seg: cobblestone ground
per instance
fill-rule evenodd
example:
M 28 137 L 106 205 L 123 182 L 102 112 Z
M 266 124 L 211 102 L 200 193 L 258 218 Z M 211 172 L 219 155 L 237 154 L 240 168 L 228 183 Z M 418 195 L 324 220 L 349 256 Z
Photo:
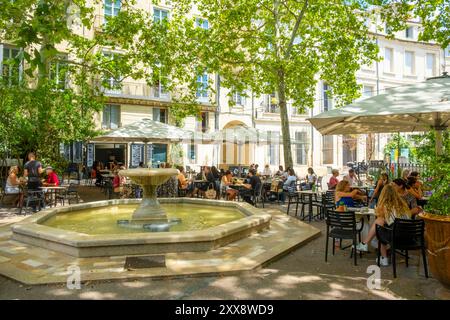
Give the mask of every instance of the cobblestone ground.
M 80 290 L 70 290 L 63 284 L 51 285 L 27 286 L 0 276 L 0 299 L 420 299 L 450 299 L 450 292 L 444 288 L 433 278 L 426 279 L 418 256 L 413 256 L 408 269 L 402 260 L 398 266 L 398 277 L 393 280 L 391 267 L 381 269 L 381 288 L 377 290 L 368 290 L 367 283 L 370 274 L 366 273 L 368 266 L 375 264 L 375 253 L 368 253 L 358 260 L 358 266 L 354 266 L 349 256 L 349 250 L 338 250 L 334 256 L 330 256 L 327 264 L 324 260 L 325 238 L 325 222 L 316 220 L 312 225 L 322 230 L 321 236 L 265 267 L 250 273 L 201 277 L 188 277 L 165 279 L 141 279 L 137 280 L 90 282 L 83 283 Z M 104 195 L 95 187 L 82 186 L 79 191 L 83 202 L 105 199 Z M 10 224 L 22 219 L 17 213 L 16 209 L 0 208 L 0 225 Z

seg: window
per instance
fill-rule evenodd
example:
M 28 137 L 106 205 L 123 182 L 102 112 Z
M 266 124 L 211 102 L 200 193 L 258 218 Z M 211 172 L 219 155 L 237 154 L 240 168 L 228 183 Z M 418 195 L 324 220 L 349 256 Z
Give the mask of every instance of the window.
M 205 73 L 202 75 L 197 76 L 197 92 L 196 94 L 197 98 L 207 98 L 208 96 L 208 75 Z
M 114 64 L 113 62 L 118 60 L 119 58 L 120 60 L 120 55 L 115 53 L 107 52 L 103 52 L 103 56 L 107 59 L 111 60 L 111 69 L 110 67 L 107 73 L 106 71 L 103 77 L 102 84 L 102 85 L 107 93 L 117 93 L 115 94 L 121 93 L 121 79 L 122 81 L 120 74 L 116 73 L 116 70 L 114 70 Z
M 2 56 L 0 67 L 1 75 L 4 82 L 8 85 L 18 85 L 21 79 L 22 63 L 19 59 L 20 48 L 3 47 Z
M 363 85 L 362 94 L 362 98 L 366 98 L 371 97 L 374 95 L 374 86 Z
M 388 24 L 385 24 L 385 31 L 384 29 L 385 33 L 385 34 L 389 34 L 392 33 L 392 29 L 389 25 L 388 27 Z
M 60 57 L 60 60 L 53 61 L 50 65 L 49 76 L 50 80 L 52 80 L 57 90 L 64 90 L 66 87 L 67 83 L 68 63 L 65 61 L 66 57 Z
M 196 26 L 206 30 L 209 29 L 209 25 L 208 20 L 200 18 L 197 18 L 196 21 Z
M 102 127 L 104 129 L 116 129 L 121 126 L 120 125 L 120 106 L 118 105 L 105 105 L 103 110 Z
M 450 57 L 450 46 L 448 46 L 445 50 L 444 48 L 444 53 L 445 57 Z
M 409 51 L 405 51 L 405 70 L 404 70 L 406 75 L 413 75 L 415 72 L 415 63 L 414 52 Z
M 269 164 L 272 165 L 279 165 L 280 163 L 280 149 L 279 147 L 280 133 L 276 131 L 268 131 L 267 133 L 268 137 L 268 141 L 270 141 L 270 143 L 268 146 L 268 156 Z
M 154 86 L 154 92 L 153 90 L 154 96 L 154 97 L 159 98 L 166 98 L 168 97 L 168 93 L 165 88 L 161 82 L 162 81 L 157 81 L 157 82 Z
M 408 39 L 413 39 L 414 37 L 414 27 L 410 26 L 405 30 L 405 37 Z
M 108 17 L 113 17 L 117 16 L 121 8 L 121 0 L 105 0 L 104 3 L 104 12 L 105 18 Z
M 324 83 L 323 84 L 323 111 L 327 111 L 331 109 L 331 100 L 329 96 L 329 93 L 330 89 L 328 84 Z
M 164 123 L 167 123 L 166 110 L 167 109 L 153 108 L 153 120 L 156 121 Z
M 323 136 L 322 139 L 322 156 L 323 154 L 322 164 L 332 164 L 333 162 L 333 136 Z
M 167 162 L 167 144 L 152 144 L 153 148 L 152 149 L 152 164 L 159 164 Z
M 193 144 L 189 144 L 188 147 L 188 159 L 190 163 L 194 163 L 196 162 L 197 152 L 197 145 Z
M 389 48 L 385 48 L 384 63 L 384 71 L 387 72 L 393 72 L 393 49 Z
M 162 74 L 162 67 L 160 63 L 157 64 L 157 69 L 153 71 L 158 75 L 158 80 L 153 87 L 153 93 L 154 97 L 159 98 L 166 98 L 168 97 L 168 93 L 166 90 L 166 89 L 162 83 L 162 79 L 163 81 L 164 79 L 167 84 L 167 77 L 164 77 Z
M 197 119 L 196 125 L 196 129 L 204 133 L 208 131 L 209 129 L 209 116 L 208 112 L 202 112 L 200 116 L 200 119 Z
M 435 55 L 433 54 L 427 53 L 426 56 L 426 76 L 429 77 L 435 76 Z
M 160 22 L 168 19 L 168 14 L 170 13 L 166 10 L 160 9 L 155 8 L 153 11 L 153 16 L 154 22 Z
M 307 161 L 308 147 L 309 145 L 308 140 L 308 136 L 307 132 L 295 132 L 295 144 L 296 164 L 299 165 L 307 165 Z
M 265 112 L 270 113 L 279 113 L 280 110 L 279 107 L 275 92 L 267 96 L 266 108 Z
M 342 138 L 342 143 L 343 147 L 342 148 L 343 164 L 345 165 L 349 162 L 354 162 L 358 159 L 356 159 L 357 153 L 357 146 L 358 142 L 357 137 L 356 135 L 343 135 Z
M 245 104 L 245 97 L 241 92 L 235 91 L 233 92 L 233 96 L 232 98 L 235 104 L 239 106 L 244 106 Z

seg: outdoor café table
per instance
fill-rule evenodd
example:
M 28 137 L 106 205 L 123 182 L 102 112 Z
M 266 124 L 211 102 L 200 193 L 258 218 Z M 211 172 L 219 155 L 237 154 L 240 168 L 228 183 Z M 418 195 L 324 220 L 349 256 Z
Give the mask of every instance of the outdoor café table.
M 247 188 L 243 183 L 235 183 L 237 184 L 233 184 L 229 185 L 229 187 L 234 189 L 238 191 L 238 200 L 243 192 L 252 190 L 251 188 Z
M 49 206 L 51 207 L 54 205 L 56 208 L 57 202 L 56 194 L 62 191 L 62 190 L 66 190 L 67 188 L 63 186 L 45 186 L 40 188 L 45 194 L 49 194 Z
M 347 210 L 355 213 L 355 217 L 357 221 L 360 220 L 364 220 L 364 224 L 363 228 L 361 232 L 361 239 L 363 239 L 368 235 L 370 228 L 370 221 L 372 217 L 376 219 L 376 216 L 375 209 L 366 207 L 348 207 Z
M 313 196 L 321 195 L 323 192 L 324 191 L 302 190 L 301 191 L 297 191 L 297 193 L 301 195 L 304 194 L 308 196 L 308 210 L 309 221 L 311 221 L 313 216 Z M 304 220 L 306 217 L 303 218 L 303 219 Z

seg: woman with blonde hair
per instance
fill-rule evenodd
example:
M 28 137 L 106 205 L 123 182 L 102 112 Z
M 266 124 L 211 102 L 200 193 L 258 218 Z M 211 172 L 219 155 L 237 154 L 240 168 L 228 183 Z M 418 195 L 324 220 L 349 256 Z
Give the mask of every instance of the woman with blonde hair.
M 349 207 L 354 207 L 354 200 L 365 200 L 367 196 L 361 195 L 361 194 L 360 190 L 355 188 L 356 189 L 351 190 L 351 187 L 349 181 L 345 180 L 341 180 L 337 185 L 335 191 L 335 197 L 336 207 L 346 206 Z
M 23 198 L 23 194 L 20 189 L 20 185 L 22 184 L 18 177 L 19 170 L 18 166 L 12 166 L 9 170 L 9 174 L 6 182 L 5 189 L 5 194 L 17 194 L 18 196 L 14 204 L 17 206 L 21 203 Z
M 411 215 L 410 210 L 406 203 L 398 194 L 393 186 L 391 184 L 384 186 L 379 198 L 376 210 L 376 214 L 377 218 L 372 225 L 366 238 L 362 242 L 357 245 L 356 249 L 359 251 L 368 252 L 368 243 L 376 236 L 376 225 L 391 227 L 396 218 L 405 219 L 410 219 Z M 386 247 L 385 245 L 381 245 L 381 258 L 380 265 L 385 266 L 389 265 Z

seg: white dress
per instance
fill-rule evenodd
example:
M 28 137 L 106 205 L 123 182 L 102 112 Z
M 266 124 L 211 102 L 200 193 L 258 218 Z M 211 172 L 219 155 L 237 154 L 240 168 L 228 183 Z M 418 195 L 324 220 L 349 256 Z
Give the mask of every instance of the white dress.
M 19 186 L 12 185 L 10 182 L 10 181 L 9 177 L 6 182 L 5 189 L 5 193 L 8 194 L 18 194 L 20 193 L 20 189 Z

